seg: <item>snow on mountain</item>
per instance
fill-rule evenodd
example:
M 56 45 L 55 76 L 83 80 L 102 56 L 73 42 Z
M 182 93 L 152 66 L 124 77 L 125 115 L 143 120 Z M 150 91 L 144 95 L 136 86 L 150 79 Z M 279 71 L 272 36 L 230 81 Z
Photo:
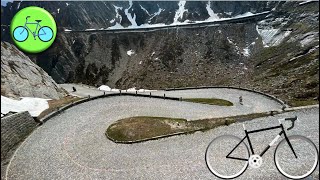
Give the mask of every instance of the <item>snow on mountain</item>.
M 113 5 L 113 6 L 115 9 L 116 14 L 115 17 L 119 19 L 119 23 L 121 23 L 122 19 L 122 17 L 119 13 L 119 10 L 122 10 L 122 7 L 120 7 Z M 110 20 L 110 23 L 113 23 L 115 21 L 111 22 Z
M 136 27 L 138 26 L 136 22 L 136 14 L 132 14 L 134 15 L 132 17 L 131 13 L 129 13 L 130 8 L 131 10 L 132 4 L 133 6 L 132 0 L 129 0 L 129 6 L 130 4 L 129 8 L 125 9 L 125 13 L 127 17 L 131 24 L 132 25 L 128 27 Z
M 182 22 L 180 21 L 178 20 L 183 18 L 183 14 L 188 11 L 185 9 L 185 7 L 186 1 L 179 1 L 179 9 L 176 11 L 174 19 L 173 24 L 178 24 Z
M 132 50 L 127 51 L 127 55 L 129 56 L 133 56 L 131 55 L 135 54 L 134 50 L 130 49 Z
M 283 31 L 279 29 L 274 28 L 271 26 L 266 26 L 264 21 L 261 21 L 256 27 L 256 29 L 259 34 L 262 38 L 262 40 L 264 47 L 275 46 L 279 45 L 286 37 L 290 35 L 291 31 Z
M 213 13 L 215 12 L 211 9 L 210 4 L 211 6 L 211 2 L 209 1 L 206 7 L 207 10 L 210 17 L 206 20 L 209 21 L 215 21 L 220 19 L 218 15 L 219 14 Z
M 150 22 L 155 16 L 159 16 L 162 11 L 164 11 L 164 9 L 160 8 L 159 9 L 159 10 L 153 14 L 148 22 L 150 23 Z
M 140 8 L 150 16 L 151 16 L 149 12 L 141 5 L 140 4 Z

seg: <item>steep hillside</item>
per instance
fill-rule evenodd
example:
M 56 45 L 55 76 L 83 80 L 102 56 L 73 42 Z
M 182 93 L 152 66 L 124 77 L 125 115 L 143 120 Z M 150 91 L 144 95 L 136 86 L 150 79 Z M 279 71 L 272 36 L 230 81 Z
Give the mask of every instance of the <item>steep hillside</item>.
M 5 42 L 1 42 L 1 95 L 8 97 L 18 98 L 19 97 L 36 97 L 45 98 L 58 99 L 66 95 L 65 91 L 60 88 L 49 75 L 38 66 L 31 61 L 28 57 L 21 52 L 14 46 L 10 44 Z
M 254 66 L 254 73 L 250 83 L 255 87 L 278 96 L 288 101 L 293 105 L 302 105 L 319 102 L 316 100 L 319 96 L 319 2 L 304 4 L 300 2 L 300 4 L 291 2 L 281 6 L 273 16 L 263 21 L 259 22 L 257 28 L 265 39 L 264 48 L 249 59 Z M 283 39 L 281 43 L 276 41 Z
M 19 3 L 15 2 L 4 7 L 2 15 L 6 20 L 2 29 L 2 40 L 10 41 L 5 25 L 9 20 L 14 11 L 31 4 L 38 4 L 47 9 L 54 15 L 57 20 L 60 30 L 53 46 L 46 51 L 38 55 L 28 55 L 59 83 L 70 82 L 80 82 L 96 86 L 104 84 L 117 88 L 127 88 L 132 87 L 154 89 L 170 87 L 177 87 L 207 85 L 228 85 L 254 88 L 278 96 L 292 105 L 300 105 L 317 103 L 316 99 L 319 94 L 319 29 L 319 2 L 242 2 L 173 2 L 160 2 L 135 1 L 131 2 L 22 2 L 17 9 Z M 108 31 L 94 32 L 67 32 L 63 29 L 76 30 L 136 27 L 144 25 L 165 24 L 174 24 L 203 21 L 213 21 L 258 13 L 266 11 L 271 11 L 266 19 L 257 21 L 253 20 L 226 24 L 217 24 L 209 27 L 184 28 L 180 27 L 148 32 L 113 33 Z

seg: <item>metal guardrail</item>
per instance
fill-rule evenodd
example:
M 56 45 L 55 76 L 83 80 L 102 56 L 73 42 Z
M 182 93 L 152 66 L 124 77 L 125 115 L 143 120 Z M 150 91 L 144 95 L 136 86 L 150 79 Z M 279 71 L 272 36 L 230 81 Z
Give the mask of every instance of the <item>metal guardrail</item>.
M 150 94 L 140 94 L 134 93 L 136 94 L 130 93 L 125 93 L 119 92 L 121 93 L 103 94 L 105 95 L 96 96 L 92 97 L 88 96 L 88 98 L 82 99 L 74 102 L 65 106 L 64 106 L 56 111 L 53 112 L 40 119 L 40 124 L 44 123 L 50 119 L 58 115 L 64 111 L 72 107 L 82 103 L 97 99 L 102 98 L 112 97 L 117 96 L 132 96 L 145 97 L 161 99 L 165 99 L 178 101 L 182 100 L 180 98 L 172 97 L 166 97 L 164 93 L 164 96 L 158 96 Z
M 283 107 L 283 111 L 286 107 L 287 108 L 291 107 L 288 105 L 283 101 L 277 98 L 276 97 L 266 93 L 263 93 L 263 92 L 251 89 L 238 87 L 230 86 L 201 86 L 197 87 L 190 87 L 176 88 L 172 88 L 164 89 L 164 91 L 168 91 L 183 90 L 201 89 L 217 88 L 221 88 L 236 89 L 247 91 L 255 93 L 260 94 L 276 101 L 282 105 Z

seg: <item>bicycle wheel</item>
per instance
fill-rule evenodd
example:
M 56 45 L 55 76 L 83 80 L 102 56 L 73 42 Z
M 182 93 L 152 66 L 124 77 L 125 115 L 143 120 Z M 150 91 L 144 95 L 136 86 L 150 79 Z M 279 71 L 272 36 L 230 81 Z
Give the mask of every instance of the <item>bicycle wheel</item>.
M 19 42 L 23 42 L 23 41 L 27 40 L 29 34 L 28 30 L 24 27 L 23 26 L 19 26 L 15 28 L 13 32 L 13 36 L 15 40 Z
M 38 31 L 38 36 L 41 41 L 46 42 L 50 41 L 53 37 L 53 31 L 50 27 L 46 26 L 41 27 Z
M 248 161 L 227 158 L 226 156 L 235 148 L 238 143 L 240 145 L 230 154 L 230 156 L 245 159 L 249 159 L 249 150 L 247 146 L 244 142 L 239 143 L 241 139 L 235 136 L 231 135 L 224 135 L 218 137 L 211 141 L 206 150 L 205 159 L 207 166 L 212 173 L 216 176 L 220 178 L 226 179 L 230 179 L 235 178 L 239 176 L 247 169 L 248 165 Z
M 309 139 L 303 136 L 297 135 L 293 135 L 291 136 L 287 136 L 298 158 L 295 157 L 286 140 L 284 139 L 279 143 L 275 150 L 274 157 L 275 164 L 279 172 L 288 178 L 295 179 L 300 179 L 304 178 L 308 176 L 316 169 L 318 162 L 318 151 L 316 145 Z

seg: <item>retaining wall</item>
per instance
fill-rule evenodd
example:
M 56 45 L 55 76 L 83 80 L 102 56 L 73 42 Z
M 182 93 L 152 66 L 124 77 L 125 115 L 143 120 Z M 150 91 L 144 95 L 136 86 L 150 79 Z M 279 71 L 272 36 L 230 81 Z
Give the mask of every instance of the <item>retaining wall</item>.
M 17 145 L 21 143 L 33 130 L 37 128 L 38 124 L 29 113 L 30 112 L 25 111 L 25 112 L 18 113 L 1 118 L 1 164 L 2 164 L 10 158 L 14 150 L 16 149 Z

